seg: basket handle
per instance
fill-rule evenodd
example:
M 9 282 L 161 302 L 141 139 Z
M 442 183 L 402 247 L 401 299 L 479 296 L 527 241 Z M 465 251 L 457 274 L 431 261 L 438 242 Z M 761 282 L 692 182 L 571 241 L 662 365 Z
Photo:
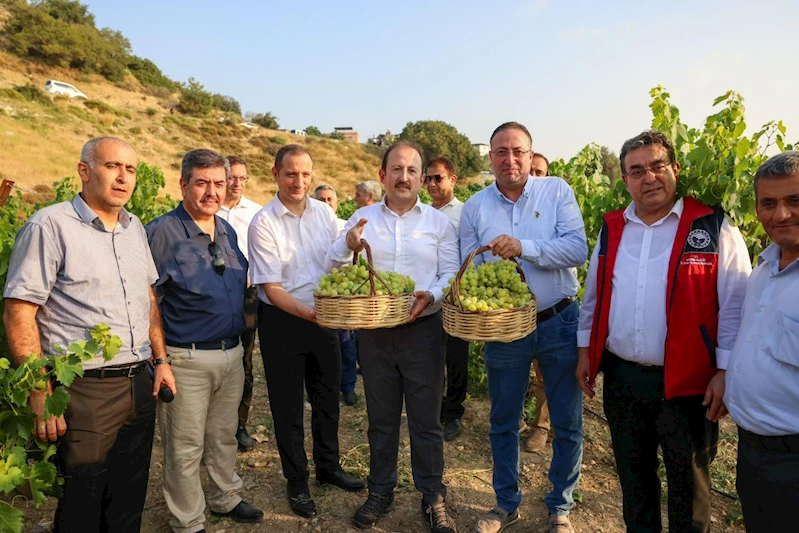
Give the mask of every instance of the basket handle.
M 355 293 L 368 281 L 370 285 L 370 292 L 372 296 L 376 295 L 375 279 L 377 279 L 385 288 L 390 296 L 395 296 L 387 283 L 380 275 L 374 267 L 370 244 L 363 238 L 360 241 L 366 253 L 368 273 L 368 279 L 355 289 Z M 353 264 L 357 264 L 359 253 L 354 251 L 353 256 Z
M 456 276 L 452 286 L 450 292 L 447 296 L 451 304 L 457 306 L 459 310 L 463 311 L 463 307 L 460 298 L 456 298 L 455 295 L 459 293 L 461 279 L 469 265 L 472 263 L 475 257 L 492 249 L 488 246 L 483 246 L 472 251 L 461 266 Z M 514 263 L 522 281 L 526 283 L 526 278 L 522 269 L 518 262 L 514 258 L 510 258 Z

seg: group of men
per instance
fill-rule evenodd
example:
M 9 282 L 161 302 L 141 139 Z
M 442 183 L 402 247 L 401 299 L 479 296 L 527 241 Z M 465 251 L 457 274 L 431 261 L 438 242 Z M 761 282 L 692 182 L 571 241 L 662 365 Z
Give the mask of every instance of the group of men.
M 589 265 L 581 310 L 576 269 L 589 257 L 583 220 L 573 191 L 563 179 L 548 176 L 548 161 L 533 152 L 531 135 L 523 125 L 509 121 L 492 132 L 489 158 L 496 181 L 461 204 L 451 193 L 457 178 L 453 163 L 442 156 L 427 162 L 419 145 L 401 141 L 385 150 L 377 182 L 358 183 L 355 196 L 360 208 L 345 222 L 335 216 L 336 191 L 324 184 L 312 190 L 314 162 L 306 147 L 287 144 L 278 151 L 272 171 L 279 193 L 264 208 L 242 196 L 248 173 L 243 160 L 202 149 L 186 153 L 181 166 L 181 205 L 145 226 L 123 208 L 135 188 L 137 156 L 130 144 L 115 138 L 92 139 L 84 146 L 77 169 L 84 187 L 74 200 L 39 210 L 20 231 L 9 268 L 4 319 L 14 363 L 86 337 L 86 329 L 104 321 L 123 342 L 113 361 L 92 360 L 69 388 L 71 400 L 64 418 L 43 419 L 44 392 L 34 391 L 30 399 L 40 440 L 59 441 L 58 456 L 65 482 L 55 519 L 55 531 L 139 531 L 146 490 L 157 403 L 164 454 L 163 490 L 175 533 L 204 531 L 206 501 L 200 481 L 201 460 L 209 473 L 207 504 L 213 514 L 251 523 L 262 521 L 264 512 L 241 499 L 242 482 L 235 471 L 236 451 L 254 446 L 246 427 L 252 388 L 252 353 L 257 330 L 289 507 L 301 517 L 315 517 L 303 431 L 303 398 L 310 403 L 315 481 L 355 492 L 368 487 L 368 498 L 353 516 L 353 525 L 368 529 L 393 508 L 402 408 L 406 409 L 414 485 L 421 494 L 421 518 L 433 533 L 454 533 L 457 528 L 447 507 L 443 442 L 461 433 L 469 346 L 444 332 L 440 312 L 444 287 L 473 249 L 490 246 L 475 262 L 517 259 L 537 302 L 537 329 L 511 343 L 487 342 L 483 348 L 490 400 L 490 438 L 496 506 L 476 519 L 475 533 L 497 533 L 520 520 L 519 449 L 542 449 L 552 425 L 551 491 L 545 497 L 550 533 L 574 532 L 569 517 L 581 472 L 583 392 L 592 398 L 596 374 L 604 373 L 603 395 L 623 497 L 624 521 L 629 532 L 662 531 L 657 449 L 661 447 L 666 470 L 670 531 L 710 531 L 710 465 L 716 452 L 719 420 L 729 411 L 739 428 L 738 490 L 748 531 L 765 531 L 786 523 L 799 497 L 799 312 L 795 306 L 799 275 L 799 152 L 783 152 L 764 163 L 754 179 L 757 215 L 773 244 L 761 253 L 754 274 L 744 240 L 721 210 L 675 194 L 680 167 L 669 138 L 653 129 L 626 141 L 620 153 L 622 176 L 633 202 L 624 210 L 607 214 Z M 409 275 L 417 283 L 408 323 L 357 333 L 336 331 L 318 325 L 312 294 L 320 277 L 361 251 L 368 240 L 376 268 Z M 366 483 L 342 471 L 339 454 L 339 399 L 355 404 L 356 363 L 360 365 L 367 409 L 370 468 Z M 534 361 L 540 420 L 523 446 L 518 442 L 530 374 Z M 175 393 L 171 404 L 155 401 L 162 383 Z M 434 205 L 419 201 L 421 187 L 427 186 Z

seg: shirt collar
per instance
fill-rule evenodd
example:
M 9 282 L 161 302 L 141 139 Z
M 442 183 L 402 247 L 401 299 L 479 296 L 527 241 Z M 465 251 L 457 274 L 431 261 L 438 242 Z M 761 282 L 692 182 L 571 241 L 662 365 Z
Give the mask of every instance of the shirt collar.
M 280 199 L 278 193 L 272 201 L 274 213 L 280 218 L 286 215 L 290 216 L 294 218 L 301 218 L 301 216 L 298 216 L 287 209 Z M 303 215 L 311 209 L 313 208 L 312 201 L 314 200 L 308 196 L 306 203 L 306 207 L 303 213 Z
M 796 265 L 799 264 L 799 261 L 794 261 L 781 271 L 780 272 L 779 267 L 781 256 L 781 249 L 776 243 L 772 243 L 762 252 L 758 255 L 758 266 L 762 263 L 767 263 L 773 275 L 777 275 L 798 268 Z
M 178 218 L 181 222 L 188 236 L 192 237 L 201 234 L 205 234 L 205 232 L 198 226 L 185 209 L 182 201 L 175 210 L 175 211 Z M 217 235 L 222 234 L 227 235 L 227 231 L 222 221 L 223 220 L 215 215 L 215 231 Z
M 675 202 L 668 214 L 661 219 L 650 225 L 655 226 L 662 224 L 669 216 L 674 215 L 679 219 L 683 213 L 684 207 L 684 201 L 682 198 L 678 198 Z M 626 223 L 632 221 L 640 224 L 644 224 L 635 212 L 635 206 L 634 202 L 631 202 L 624 211 L 623 215 Z
M 533 185 L 534 180 L 532 176 L 528 176 L 527 181 L 524 186 L 522 194 L 519 198 L 527 198 L 530 196 Z M 504 195 L 499 189 L 497 183 L 496 178 L 492 186 L 496 194 L 499 199 L 512 203 L 515 203 Z
M 227 208 L 229 207 L 222 205 L 221 209 L 227 210 L 229 211 L 238 208 L 242 208 L 246 207 L 247 201 L 246 197 L 242 194 L 242 195 L 237 203 L 233 207 Z
M 71 203 L 81 219 L 86 223 L 105 230 L 105 226 L 99 218 L 99 215 L 90 208 L 80 194 L 77 194 Z M 123 228 L 127 228 L 131 220 L 131 216 L 129 212 L 123 208 L 120 209 L 118 216 L 118 221 Z
M 395 216 L 399 216 L 389 208 L 386 202 L 387 200 L 387 195 L 384 195 L 380 203 L 383 210 L 389 211 L 395 215 Z M 416 201 L 413 207 L 408 212 L 415 210 L 422 212 L 422 203 L 417 195 Z

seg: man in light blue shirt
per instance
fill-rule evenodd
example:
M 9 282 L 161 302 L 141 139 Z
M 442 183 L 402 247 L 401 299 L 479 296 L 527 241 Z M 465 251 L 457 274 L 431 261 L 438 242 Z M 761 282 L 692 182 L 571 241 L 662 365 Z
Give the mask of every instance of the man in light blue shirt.
M 555 177 L 529 179 L 533 153 L 530 132 L 520 123 L 510 122 L 498 127 L 492 135 L 490 157 L 495 183 L 471 197 L 464 205 L 460 227 L 461 256 L 464 261 L 475 248 L 487 245 L 493 249 L 477 257 L 475 262 L 514 258 L 520 263 L 530 289 L 536 296 L 538 309 L 537 330 L 524 338 L 510 343 L 485 343 L 485 359 L 491 404 L 490 435 L 494 468 L 493 483 L 498 506 L 479 518 L 474 530 L 478 533 L 496 533 L 519 520 L 518 508 L 522 497 L 519 487 L 519 428 L 532 361 L 537 359 L 545 379 L 546 395 L 549 399 L 552 426 L 555 430 L 554 451 L 549 475 L 554 487 L 545 499 L 549 512 L 549 531 L 560 533 L 574 532 L 567 516 L 573 505 L 572 493 L 578 482 L 582 455 L 582 392 L 573 378 L 577 363 L 576 336 L 579 306 L 576 300 L 578 285 L 576 268 L 586 262 L 588 251 L 583 221 L 572 190 L 563 179 Z
M 754 179 L 757 217 L 773 244 L 760 254 L 758 264 L 748 281 L 740 329 L 727 366 L 725 403 L 732 418 L 739 426 L 737 486 L 747 531 L 786 530 L 799 505 L 799 265 L 796 260 L 799 256 L 799 151 L 787 151 L 772 157 L 759 168 Z

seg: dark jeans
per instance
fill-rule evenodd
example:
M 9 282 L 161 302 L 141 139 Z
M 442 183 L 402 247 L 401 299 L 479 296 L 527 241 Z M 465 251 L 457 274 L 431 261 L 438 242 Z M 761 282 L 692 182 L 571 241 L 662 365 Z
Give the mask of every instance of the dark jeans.
M 147 488 L 155 420 L 155 402 L 152 396 L 152 382 L 145 371 L 132 378 L 77 378 L 69 388 L 70 400 L 65 415 L 68 430 L 57 447 L 60 470 L 64 477 L 63 495 L 59 500 L 54 521 L 54 532 L 59 533 L 72 533 L 76 531 L 91 531 L 116 533 L 139 532 Z
M 341 378 L 341 382 L 340 389 L 342 393 L 354 391 L 357 379 L 357 358 L 358 354 L 357 349 L 355 332 L 351 330 L 338 330 L 342 361 Z
M 705 533 L 710 531 L 710 465 L 716 454 L 718 439 L 718 424 L 707 420 L 702 396 L 683 397 L 666 400 L 664 396 L 664 376 L 662 367 L 646 367 L 622 360 L 606 350 L 601 364 L 604 375 L 604 409 L 609 423 L 615 458 L 623 495 L 623 513 L 628 533 L 658 533 L 662 532 L 661 513 L 661 488 L 657 450 L 661 446 L 667 476 L 669 531 Z
M 791 531 L 795 526 L 790 526 L 796 519 L 796 513 L 799 508 L 799 434 L 783 437 L 760 437 L 739 427 L 737 474 L 736 485 L 740 499 L 747 532 L 756 533 L 763 531 Z
M 294 490 L 305 488 L 308 479 L 307 458 L 304 447 L 303 412 L 303 384 L 311 406 L 311 431 L 313 438 L 313 457 L 317 472 L 331 473 L 340 470 L 338 434 L 339 412 L 339 390 L 341 363 L 337 333 L 287 313 L 273 306 L 261 302 L 259 331 L 260 339 L 270 339 L 270 349 L 262 353 L 276 440 L 284 475 Z
M 253 374 L 252 357 L 254 349 L 257 331 L 258 319 L 258 309 L 257 286 L 253 285 L 247 289 L 245 300 L 245 322 L 247 328 L 241 339 L 244 350 L 244 354 L 242 359 L 244 371 L 244 385 L 242 397 L 238 412 L 238 427 L 246 427 L 248 420 L 252 397 L 254 379 Z
M 463 405 L 467 394 L 468 376 L 469 342 L 456 337 L 446 335 L 446 392 L 443 400 L 442 415 L 443 420 L 461 419 L 465 411 Z

